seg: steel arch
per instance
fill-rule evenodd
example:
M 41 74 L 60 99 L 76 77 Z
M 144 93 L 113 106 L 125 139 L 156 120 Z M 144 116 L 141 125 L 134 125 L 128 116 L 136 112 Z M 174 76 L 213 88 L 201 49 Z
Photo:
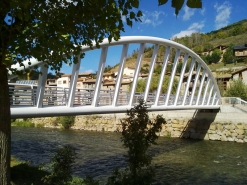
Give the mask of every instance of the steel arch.
M 36 101 L 31 106 L 11 105 L 11 111 L 12 117 L 37 117 L 42 116 L 65 115 L 93 114 L 98 113 L 105 113 L 126 112 L 126 110 L 132 108 L 137 102 L 137 97 L 143 98 L 148 104 L 150 111 L 165 110 L 198 109 L 219 109 L 221 101 L 220 92 L 216 81 L 212 73 L 206 64 L 195 52 L 184 46 L 173 41 L 161 38 L 144 36 L 126 36 L 117 41 L 112 41 L 110 44 L 107 38 L 100 44 L 101 54 L 98 64 L 98 70 L 96 83 L 93 91 L 92 100 L 90 105 L 75 105 L 76 89 L 76 83 L 78 78 L 80 63 L 74 64 L 72 70 L 72 75 L 69 89 L 66 90 L 67 96 L 64 104 L 59 106 L 53 105 L 47 105 L 43 102 L 46 91 L 45 80 L 46 82 L 46 75 L 40 76 L 36 92 L 33 92 Z M 106 57 L 108 52 L 108 48 L 115 46 L 122 46 L 122 53 L 120 57 L 119 68 L 114 91 L 111 94 L 111 103 L 104 105 L 100 105 L 102 79 L 106 61 Z M 119 103 L 122 93 L 120 89 L 126 60 L 128 53 L 128 49 L 130 44 L 140 44 L 136 61 L 136 66 L 131 89 L 128 93 L 128 98 L 125 104 Z M 144 49 L 147 44 L 153 47 L 152 57 L 150 60 L 149 74 L 146 80 L 146 87 L 144 92 L 137 94 L 136 89 L 144 54 Z M 150 93 L 151 80 L 154 74 L 154 69 L 159 53 L 163 56 L 162 68 L 158 85 L 155 95 Z M 47 74 L 47 69 L 42 63 L 32 58 L 31 65 L 41 65 L 41 70 L 43 74 Z M 170 79 L 167 89 L 162 94 L 162 87 L 165 75 L 169 75 Z M 82 53 L 97 49 L 95 44 L 92 48 L 84 45 L 81 49 Z M 11 67 L 20 70 L 24 70 L 23 66 L 16 65 Z M 24 61 L 25 68 L 29 68 L 28 61 Z M 180 65 L 179 78 L 176 76 L 178 71 L 178 65 Z M 172 61 L 171 59 L 172 52 L 176 54 Z M 171 91 L 176 84 L 176 93 Z M 165 49 L 164 52 L 160 53 L 161 46 Z M 168 74 L 168 65 L 171 69 Z M 179 58 L 183 56 L 182 62 Z M 190 87 L 191 83 L 194 86 Z M 175 82 L 177 78 L 177 84 Z

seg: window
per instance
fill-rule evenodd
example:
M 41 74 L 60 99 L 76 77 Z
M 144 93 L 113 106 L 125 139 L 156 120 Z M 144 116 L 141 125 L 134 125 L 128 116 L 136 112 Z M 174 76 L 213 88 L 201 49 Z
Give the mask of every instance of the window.
M 66 80 L 63 80 L 63 84 L 66 84 Z
M 58 81 L 58 84 L 62 84 L 62 82 L 60 81 Z

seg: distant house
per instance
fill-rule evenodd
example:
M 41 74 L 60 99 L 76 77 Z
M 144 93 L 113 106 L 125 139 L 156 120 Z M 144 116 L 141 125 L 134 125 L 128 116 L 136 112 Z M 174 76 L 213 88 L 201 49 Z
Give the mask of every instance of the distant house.
M 65 74 L 60 77 L 62 78 L 58 78 L 57 81 L 57 87 L 69 87 L 70 83 L 71 74 Z
M 242 79 L 245 84 L 247 84 L 247 67 L 246 67 L 244 68 L 243 68 L 232 73 L 232 78 L 233 80 Z
M 219 45 L 214 48 L 203 52 L 199 54 L 200 56 L 205 55 L 212 55 L 213 51 L 217 49 L 220 50 L 221 54 L 221 57 L 219 61 L 220 63 L 222 61 L 224 53 L 226 52 L 226 49 L 230 46 Z
M 232 74 L 220 74 L 222 75 L 218 75 L 217 74 L 216 79 L 219 85 L 222 85 L 224 90 L 226 90 L 229 86 L 230 81 L 232 77 Z
M 83 79 L 91 79 L 92 77 L 92 73 L 80 73 L 79 75 L 78 73 L 78 78 Z
M 116 82 L 114 81 L 107 81 L 103 83 L 103 90 L 114 90 L 115 88 Z M 129 89 L 129 87 L 132 82 L 133 81 L 122 81 L 121 84 L 120 91 L 128 91 Z
M 140 79 L 147 79 L 149 74 L 142 74 L 138 77 L 140 77 Z
M 96 88 L 95 87 L 96 79 L 85 79 L 87 80 L 83 81 L 83 88 L 90 89 Z
M 247 44 L 243 45 L 245 46 L 234 46 L 233 51 L 234 51 L 234 55 L 237 57 L 246 57 L 247 55 Z
M 110 81 L 115 79 L 115 74 L 113 73 L 103 73 L 103 81 L 106 80 L 110 80 Z
M 220 50 L 222 55 L 224 54 L 226 50 L 229 46 L 219 45 L 209 50 L 205 51 L 199 54 L 202 55 L 211 55 L 212 54 L 214 50 L 219 49 Z
M 135 68 L 127 67 L 125 67 L 123 71 L 123 76 L 132 76 L 133 77 L 135 72 Z M 118 72 L 116 72 L 115 75 L 116 77 L 118 74 Z
M 57 86 L 57 79 L 47 79 L 46 84 L 48 86 Z

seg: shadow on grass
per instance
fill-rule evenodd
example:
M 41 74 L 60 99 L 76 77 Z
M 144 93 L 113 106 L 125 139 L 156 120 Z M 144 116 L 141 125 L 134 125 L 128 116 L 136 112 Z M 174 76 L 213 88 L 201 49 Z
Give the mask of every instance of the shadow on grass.
M 12 167 L 11 168 L 11 184 L 14 185 L 29 185 L 33 184 L 38 185 L 43 185 L 42 181 L 41 183 L 41 178 L 49 174 L 49 173 L 35 166 L 31 166 L 27 163 L 21 163 Z

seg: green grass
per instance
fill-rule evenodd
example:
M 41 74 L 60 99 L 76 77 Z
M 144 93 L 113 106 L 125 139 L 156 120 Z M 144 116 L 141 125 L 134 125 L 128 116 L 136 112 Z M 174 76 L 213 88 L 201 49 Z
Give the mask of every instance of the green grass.
M 247 39 L 247 34 L 245 33 L 243 34 L 242 34 L 235 36 L 228 37 L 224 39 L 215 39 L 212 41 L 210 41 L 211 44 L 216 47 L 216 46 L 221 45 L 230 45 L 231 43 L 235 45 L 244 45 Z
M 41 167 L 37 166 L 33 166 L 31 165 L 27 162 L 22 161 L 12 156 L 11 157 L 11 185 L 42 185 L 45 183 L 44 182 L 40 180 L 47 175 L 50 175 L 50 173 L 42 169 Z M 73 178 L 69 185 L 84 185 L 87 179 L 83 180 L 82 178 L 77 177 L 73 177 Z M 96 182 L 98 181 L 93 181 Z
M 231 68 L 236 67 L 243 66 L 247 67 L 247 64 L 240 62 L 235 63 L 237 64 L 231 63 L 232 64 L 227 64 L 224 66 L 225 65 L 221 62 L 222 63 L 212 64 L 208 65 L 208 66 L 211 70 L 211 71 L 215 72 L 217 69 L 226 68 Z
M 41 169 L 40 167 L 36 166 L 31 166 L 28 162 L 24 162 L 17 159 L 18 158 L 11 157 L 11 184 L 14 185 L 29 185 L 33 184 L 38 185 L 43 185 L 43 183 L 41 180 L 42 177 L 49 174 L 49 173 Z
M 28 121 L 15 121 L 11 123 L 11 126 L 28 127 L 35 127 L 35 124 Z

